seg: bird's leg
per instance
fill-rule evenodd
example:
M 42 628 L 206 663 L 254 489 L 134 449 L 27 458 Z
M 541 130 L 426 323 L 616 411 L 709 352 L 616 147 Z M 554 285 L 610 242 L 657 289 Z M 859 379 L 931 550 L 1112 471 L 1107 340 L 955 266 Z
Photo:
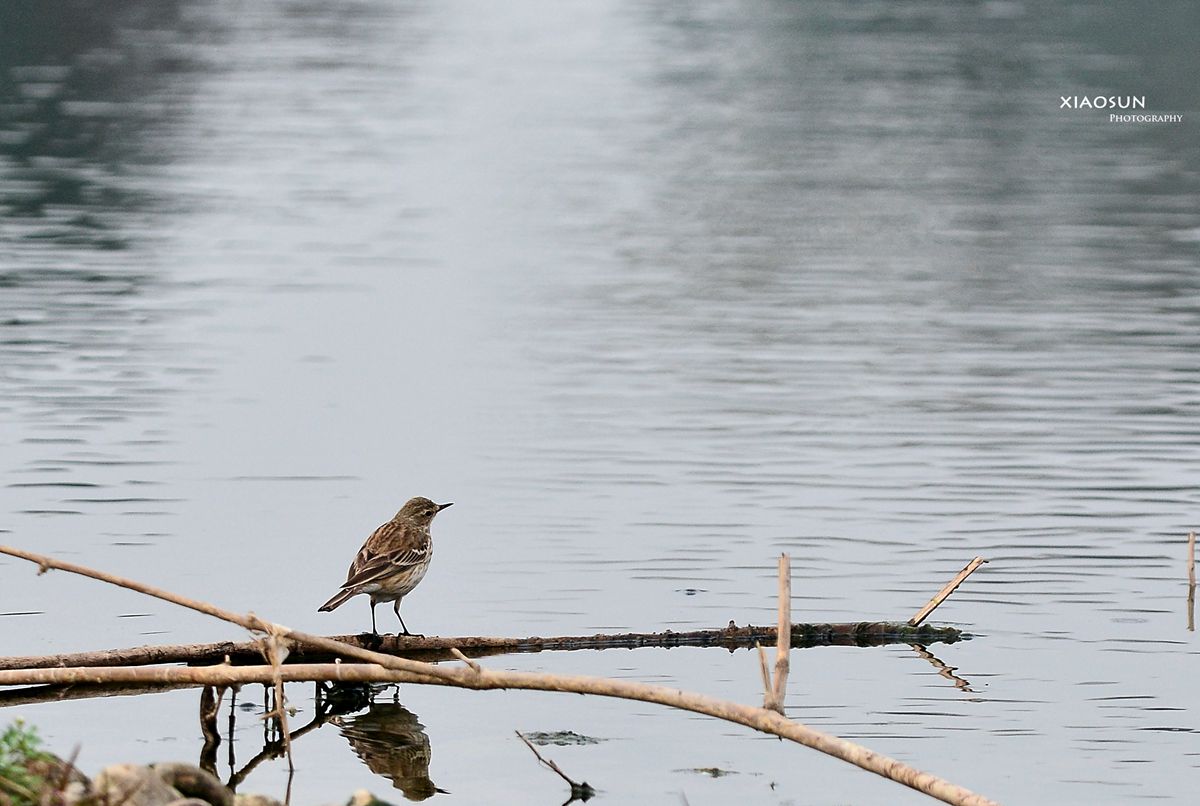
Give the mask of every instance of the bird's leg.
M 375 615 L 375 611 L 374 609 L 377 603 L 373 597 L 370 600 L 371 609 L 372 625 L 372 634 L 378 635 L 376 624 Z
M 402 627 L 404 636 L 413 635 L 408 630 L 400 614 L 400 610 L 401 598 L 394 601 L 394 611 Z

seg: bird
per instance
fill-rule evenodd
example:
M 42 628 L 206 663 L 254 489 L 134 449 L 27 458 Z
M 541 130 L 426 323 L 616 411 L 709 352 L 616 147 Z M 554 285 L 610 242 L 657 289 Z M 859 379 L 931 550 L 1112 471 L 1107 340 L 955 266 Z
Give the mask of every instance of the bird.
M 363 544 L 348 570 L 347 578 L 340 591 L 319 608 L 318 612 L 332 611 L 352 597 L 361 594 L 370 594 L 373 635 L 378 635 L 374 607 L 380 602 L 394 602 L 394 610 L 405 635 L 411 635 L 400 614 L 401 599 L 415 588 L 426 574 L 432 557 L 432 543 L 430 525 L 434 517 L 453 503 L 438 504 L 427 498 L 415 497 L 405 503 L 392 519 L 378 527 Z

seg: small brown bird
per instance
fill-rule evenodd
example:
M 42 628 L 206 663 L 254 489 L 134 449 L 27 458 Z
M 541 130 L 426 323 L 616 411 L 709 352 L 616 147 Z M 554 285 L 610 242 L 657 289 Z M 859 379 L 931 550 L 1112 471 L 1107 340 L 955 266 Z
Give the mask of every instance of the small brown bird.
M 438 504 L 426 498 L 417 497 L 408 501 L 390 521 L 378 527 L 364 543 L 351 565 L 341 591 L 319 608 L 319 612 L 332 611 L 353 596 L 365 593 L 370 595 L 373 633 L 377 634 L 374 608 L 378 603 L 392 601 L 404 635 L 411 635 L 400 615 L 401 600 L 417 586 L 427 572 L 432 556 L 431 523 L 436 514 L 453 504 Z

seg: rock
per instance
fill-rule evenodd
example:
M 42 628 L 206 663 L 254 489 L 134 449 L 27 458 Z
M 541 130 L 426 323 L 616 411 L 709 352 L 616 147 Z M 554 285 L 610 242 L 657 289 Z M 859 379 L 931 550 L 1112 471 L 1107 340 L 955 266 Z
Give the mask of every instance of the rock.
M 391 806 L 391 804 L 377 798 L 366 789 L 355 790 L 346 806 Z
M 119 803 L 123 806 L 235 806 L 234 796 L 215 776 L 197 767 L 187 764 L 170 762 L 148 766 L 129 764 L 112 765 L 102 770 L 93 782 L 94 801 L 98 803 Z
M 196 766 L 182 763 L 171 762 L 152 765 L 153 771 L 165 782 L 187 798 L 216 806 L 234 806 L 234 796 L 217 777 Z
M 283 806 L 282 802 L 264 795 L 237 793 L 234 802 L 235 806 Z
M 168 784 L 150 767 L 132 764 L 117 764 L 105 768 L 96 776 L 93 786 L 98 802 L 119 803 L 123 806 L 166 806 L 185 797 L 177 790 Z

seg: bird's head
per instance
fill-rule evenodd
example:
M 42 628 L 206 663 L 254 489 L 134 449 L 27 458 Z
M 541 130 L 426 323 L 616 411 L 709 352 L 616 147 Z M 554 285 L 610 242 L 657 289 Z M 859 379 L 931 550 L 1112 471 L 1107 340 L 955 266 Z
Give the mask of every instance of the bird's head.
M 452 505 L 452 503 L 438 504 L 429 499 L 422 497 L 415 497 L 408 501 L 396 515 L 396 520 L 408 520 L 423 524 L 429 524 L 436 514 L 442 510 Z

